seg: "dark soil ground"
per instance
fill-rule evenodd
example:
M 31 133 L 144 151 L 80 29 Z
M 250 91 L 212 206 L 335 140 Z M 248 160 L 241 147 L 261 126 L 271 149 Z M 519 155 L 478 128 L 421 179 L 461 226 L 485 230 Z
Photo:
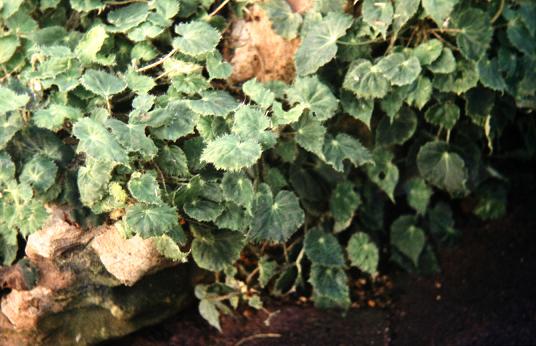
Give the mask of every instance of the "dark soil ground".
M 423 345 L 536 345 L 536 214 L 534 201 L 524 200 L 510 206 L 511 212 L 503 219 L 487 223 L 478 223 L 473 220 L 464 221 L 462 240 L 455 246 L 441 250 L 439 257 L 443 272 L 433 277 L 421 277 L 398 272 L 390 274 L 395 286 L 390 293 L 393 302 L 385 308 L 372 308 L 351 309 L 345 317 L 335 311 L 319 311 L 308 305 L 276 302 L 267 304 L 271 315 L 264 312 L 252 313 L 231 317 L 225 317 L 222 322 L 222 334 L 204 322 L 194 309 L 155 327 L 147 328 L 121 340 L 111 342 L 106 345 L 152 346 L 177 345 Z

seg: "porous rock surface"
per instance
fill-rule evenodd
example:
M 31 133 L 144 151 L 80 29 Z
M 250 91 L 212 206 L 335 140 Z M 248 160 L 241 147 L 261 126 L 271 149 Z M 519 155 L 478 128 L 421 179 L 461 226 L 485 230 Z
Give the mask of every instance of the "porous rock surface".
M 147 325 L 156 323 L 178 312 L 190 304 L 193 281 L 188 265 L 170 262 L 158 253 L 151 240 L 137 237 L 125 239 L 114 226 L 103 226 L 89 230 L 83 230 L 70 218 L 68 210 L 54 206 L 50 208 L 50 218 L 43 228 L 29 237 L 25 250 L 27 256 L 10 267 L 0 267 L 0 345 L 18 346 L 35 345 L 89 345 L 111 338 L 125 335 Z

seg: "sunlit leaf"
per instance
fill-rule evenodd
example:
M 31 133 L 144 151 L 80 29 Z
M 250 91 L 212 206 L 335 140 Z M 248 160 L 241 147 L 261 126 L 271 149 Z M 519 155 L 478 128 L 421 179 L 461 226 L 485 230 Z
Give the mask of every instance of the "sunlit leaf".
M 201 156 L 202 160 L 213 164 L 218 169 L 234 171 L 249 167 L 257 161 L 262 152 L 261 146 L 256 140 L 252 139 L 241 140 L 239 136 L 232 134 L 226 134 L 208 143 Z
M 346 31 L 352 24 L 352 19 L 350 16 L 340 13 L 331 12 L 307 32 L 296 54 L 295 60 L 298 74 L 302 76 L 316 72 L 321 67 L 333 59 L 337 52 L 337 40 L 341 37 L 345 35 Z M 310 53 L 315 51 L 315 55 Z

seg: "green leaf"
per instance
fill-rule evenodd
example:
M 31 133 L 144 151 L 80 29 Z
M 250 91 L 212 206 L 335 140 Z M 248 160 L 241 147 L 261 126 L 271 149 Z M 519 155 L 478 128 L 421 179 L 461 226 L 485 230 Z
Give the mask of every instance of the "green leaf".
M 360 59 L 353 63 L 348 70 L 344 79 L 343 86 L 344 89 L 351 91 L 359 98 L 381 98 L 385 96 L 389 89 L 389 82 L 377 66 L 373 66 L 370 61 Z
M 380 102 L 380 107 L 387 115 L 391 122 L 393 119 L 400 110 L 408 93 L 409 89 L 413 84 L 405 87 L 394 87 Z
M 233 171 L 237 171 L 243 168 L 249 167 L 256 163 L 262 153 L 262 149 L 259 143 L 253 139 L 241 140 L 239 136 L 232 134 L 226 134 L 208 143 L 201 156 L 201 160 L 211 163 L 218 169 Z
M 429 70 L 436 74 L 450 74 L 456 70 L 456 61 L 452 52 L 451 49 L 444 47 L 442 50 L 441 54 L 434 62 L 427 66 Z
M 156 8 L 156 13 L 160 15 L 166 19 L 171 19 L 179 13 L 181 3 L 176 1 L 177 0 L 155 0 L 154 2 L 155 10 Z
M 102 2 L 101 0 L 70 0 L 71 7 L 76 11 L 83 12 L 89 12 L 93 10 L 103 9 L 105 6 Z
M 206 299 L 201 299 L 199 305 L 198 309 L 200 314 L 209 324 L 217 329 L 221 332 L 222 331 L 221 326 L 219 320 L 220 316 L 220 312 L 217 308 L 215 303 Z
M 310 274 L 309 281 L 313 287 L 315 294 L 337 301 L 345 301 L 349 300 L 348 278 L 343 268 L 337 267 L 328 267 L 313 263 Z
M 118 8 L 109 12 L 107 18 L 108 22 L 114 26 L 109 28 L 109 30 L 117 32 L 126 32 L 131 29 L 137 26 L 146 20 L 149 14 L 149 9 L 147 3 L 133 3 L 127 6 Z
M 322 158 L 323 156 L 323 151 L 324 137 L 326 132 L 326 128 L 318 121 L 316 121 L 313 117 L 309 116 L 303 116 L 300 120 L 294 127 L 296 131 L 296 142 L 303 148 L 313 153 Z
M 199 119 L 199 115 L 191 110 L 185 103 L 179 101 L 170 103 L 165 109 L 165 112 L 169 114 L 169 120 L 162 126 L 151 130 L 151 132 L 156 138 L 164 140 L 175 141 L 194 132 L 194 128 Z
M 344 160 L 348 160 L 356 167 L 360 166 L 366 163 L 372 163 L 372 156 L 368 150 L 356 139 L 346 134 L 340 133 L 334 138 L 329 135 L 326 136 L 323 149 L 323 153 L 326 161 L 336 170 L 340 172 L 344 172 Z
M 11 230 L 8 226 L 4 224 L 0 224 L 0 257 L 2 260 L 2 264 L 6 266 L 10 266 L 16 259 L 18 250 L 18 246 L 17 233 L 15 230 Z
M 19 113 L 12 113 L 10 114 L 0 114 L 0 149 L 3 149 L 7 144 L 13 137 L 23 126 L 23 120 Z M 0 108 L 2 102 L 0 97 Z
M 536 5 L 533 3 L 528 2 L 524 2 L 522 3 L 521 3 L 518 11 L 522 21 L 523 21 L 525 25 L 531 34 L 534 36 L 536 35 L 536 20 L 535 22 L 536 14 Z
M 424 230 L 416 226 L 416 219 L 414 216 L 404 215 L 394 221 L 390 229 L 391 245 L 394 247 L 411 260 L 415 266 L 418 266 L 419 258 L 426 242 Z
M 101 49 L 105 41 L 108 36 L 106 32 L 105 27 L 101 25 L 97 25 L 87 31 L 79 42 L 75 49 L 75 54 L 79 57 L 82 62 L 86 63 L 97 62 L 98 64 L 97 54 Z
M 36 126 L 48 129 L 52 131 L 56 132 L 62 129 L 64 125 L 65 120 L 71 120 L 75 121 L 82 117 L 83 115 L 80 109 L 65 105 L 57 104 L 52 104 L 45 109 L 40 109 L 34 113 L 32 119 Z
M 412 105 L 416 107 L 420 110 L 427 104 L 431 97 L 432 93 L 432 82 L 428 78 L 421 75 L 416 81 L 407 87 L 406 103 L 411 106 Z
M 507 86 L 499 67 L 499 62 L 497 58 L 489 59 L 483 58 L 478 62 L 478 67 L 480 78 L 480 82 L 486 87 L 495 91 L 499 91 L 501 92 L 505 90 Z
M 227 229 L 240 232 L 245 233 L 249 227 L 251 223 L 252 218 L 249 211 L 235 204 L 235 203 L 230 202 L 225 204 L 225 207 L 222 214 L 215 220 L 215 224 L 222 229 Z
M 145 160 L 151 160 L 156 154 L 158 149 L 154 143 L 145 133 L 145 126 L 141 125 L 127 124 L 114 118 L 110 118 L 106 120 L 106 125 L 111 131 L 116 140 L 129 152 L 140 154 Z
M 3 64 L 9 61 L 14 54 L 16 50 L 19 46 L 20 42 L 17 36 L 12 35 L 8 35 L 6 36 L 0 37 L 0 64 Z
M 481 87 L 477 87 L 468 91 L 465 95 L 465 114 L 470 117 L 473 123 L 479 126 L 484 127 L 488 118 L 492 112 L 493 108 L 495 104 L 495 93 L 488 89 Z
M 88 69 L 84 74 L 80 80 L 81 84 L 88 90 L 102 97 L 107 99 L 111 96 L 119 93 L 127 88 L 127 83 L 113 75 L 103 71 Z
M 294 193 L 289 191 L 280 191 L 274 198 L 269 186 L 263 183 L 259 187 L 253 206 L 253 222 L 250 230 L 248 236 L 252 241 L 260 241 L 264 240 L 276 242 L 284 242 L 288 240 L 292 234 L 294 234 L 303 223 L 305 216 L 298 199 Z
M 272 106 L 272 115 L 271 119 L 274 126 L 282 125 L 286 125 L 294 123 L 298 121 L 304 110 L 304 106 L 302 104 L 298 104 L 292 108 L 287 111 L 283 110 L 282 104 L 276 101 Z
M 166 235 L 159 237 L 153 238 L 153 241 L 158 252 L 163 256 L 173 261 L 178 262 L 182 262 L 182 263 L 186 262 L 189 254 L 188 252 L 183 252 L 174 240 Z
M 19 216 L 19 221 L 18 225 L 20 233 L 25 237 L 41 229 L 50 216 L 44 205 L 41 201 L 33 200 L 25 204 Z
M 433 193 L 432 189 L 426 184 L 425 180 L 421 178 L 416 177 L 407 181 L 405 185 L 405 189 L 407 194 L 407 200 L 409 205 L 419 214 L 424 215 L 428 207 L 431 197 Z
M 443 74 L 435 75 L 433 82 L 434 87 L 443 92 L 453 92 L 459 95 L 464 93 L 477 85 L 479 79 L 478 70 L 474 62 L 462 59 L 459 59 L 456 63 L 456 68 L 454 72 L 449 74 Z
M 345 262 L 342 250 L 337 239 L 333 234 L 325 232 L 321 227 L 315 227 L 306 233 L 304 241 L 304 251 L 308 258 L 312 263 L 328 267 L 340 267 L 344 266 Z
M 451 13 L 454 7 L 458 2 L 460 0 L 422 0 L 422 5 L 427 15 L 431 17 L 436 23 L 439 27 L 443 27 L 445 25 L 444 23 L 447 18 Z
M 3 19 L 6 19 L 10 17 L 18 11 L 22 4 L 23 4 L 24 0 L 10 0 L 6 1 L 3 1 L 3 6 L 0 6 L 0 10 L 1 10 L 0 14 Z
M 515 18 L 509 22 L 506 32 L 508 39 L 512 44 L 517 49 L 525 54 L 529 55 L 533 55 L 536 51 L 536 44 L 534 38 L 535 35 L 530 33 L 524 22 L 519 18 Z
M 302 42 L 296 53 L 295 57 L 297 70 L 298 75 L 302 76 L 314 73 L 321 67 L 333 59 L 337 52 L 337 40 L 345 35 L 346 31 L 352 24 L 352 17 L 342 13 L 330 12 L 327 16 L 309 30 L 302 39 Z
M 355 212 L 362 202 L 361 197 L 355 192 L 353 183 L 346 181 L 344 181 L 337 184 L 334 190 L 332 191 L 329 202 L 330 210 L 336 222 L 346 222 L 352 218 Z
M 401 145 L 412 138 L 417 128 L 418 120 L 414 111 L 408 107 L 404 107 L 392 121 L 387 117 L 383 117 L 376 128 L 376 144 L 384 146 Z
M 206 61 L 206 67 L 209 74 L 211 80 L 214 79 L 226 79 L 230 77 L 232 73 L 232 65 L 222 60 L 221 54 L 213 54 L 208 57 Z
M 20 95 L 16 93 L 12 90 L 6 87 L 0 85 L 0 115 L 8 112 L 15 111 L 25 106 L 29 102 L 30 98 L 28 95 Z
M 393 53 L 381 59 L 375 66 L 391 83 L 391 84 L 400 86 L 410 84 L 417 79 L 421 71 L 419 60 L 414 56 L 407 58 L 401 53 Z
M 454 196 L 464 194 L 466 191 L 467 172 L 464 161 L 461 157 L 450 149 L 447 143 L 439 141 L 434 142 L 428 142 L 421 147 L 417 156 L 417 166 L 422 177 L 433 185 L 445 190 Z
M 452 211 L 449 205 L 443 202 L 439 202 L 432 208 L 428 212 L 427 219 L 428 217 L 429 229 L 430 233 L 437 239 L 442 242 L 451 242 L 460 236 L 460 232 L 454 227 L 454 223 L 455 224 Z M 493 209 L 496 211 L 501 209 Z
M 397 32 L 416 14 L 420 4 L 420 0 L 396 0 L 394 3 L 393 28 L 394 31 Z
M 112 212 L 117 209 L 121 209 L 127 207 L 126 202 L 129 197 L 127 192 L 123 189 L 122 185 L 116 182 L 112 182 L 108 184 L 108 189 L 105 193 L 105 197 L 90 207 L 95 214 L 108 213 Z
M 299 13 L 295 13 L 289 4 L 286 0 L 273 0 L 262 4 L 263 9 L 267 12 L 275 32 L 289 41 L 297 36 L 298 29 L 302 22 L 302 18 Z
M 202 98 L 198 100 L 189 100 L 188 105 L 193 111 L 202 115 L 213 115 L 221 117 L 224 117 L 231 112 L 238 108 L 239 105 L 233 97 L 228 93 L 224 91 L 206 91 L 201 94 Z
M 77 152 L 83 152 L 92 158 L 120 163 L 128 165 L 128 157 L 125 149 L 123 149 L 111 134 L 106 129 L 102 124 L 90 118 L 81 118 L 73 127 L 73 134 L 79 139 L 79 143 L 77 147 Z
M 229 132 L 229 125 L 230 120 L 226 120 L 225 118 L 213 116 L 201 116 L 196 124 L 196 128 L 202 138 L 207 141 L 211 141 Z
M 276 271 L 278 267 L 278 265 L 276 261 L 268 260 L 267 256 L 262 256 L 258 262 L 259 274 L 259 283 L 262 288 L 266 287 L 271 279 L 273 278 L 276 273 Z
M 37 155 L 25 164 L 19 178 L 19 182 L 29 184 L 36 190 L 41 193 L 45 192 L 47 190 L 54 184 L 58 170 L 58 168 L 53 161 L 41 155 Z
M 142 204 L 135 204 L 126 208 L 125 220 L 128 227 L 134 233 L 139 235 L 143 238 L 147 238 L 171 233 L 175 229 L 180 229 L 180 227 L 177 214 L 174 208 L 166 205 L 154 206 L 149 206 Z
M 307 77 L 297 78 L 291 88 L 287 89 L 287 95 L 290 103 L 295 104 L 297 103 L 305 108 L 310 110 L 318 121 L 324 121 L 334 116 L 338 106 L 338 101 L 328 87 L 319 80 L 317 76 L 311 76 Z
M 366 166 L 366 171 L 368 176 L 379 188 L 385 192 L 390 199 L 394 202 L 394 191 L 399 179 L 399 171 L 396 165 L 391 162 L 394 155 L 389 151 L 381 147 L 374 150 L 373 154 L 374 164 Z
M 211 231 L 205 229 L 195 228 L 193 232 L 194 236 L 191 249 L 193 258 L 198 266 L 204 269 L 216 272 L 220 271 L 233 264 L 239 257 L 244 244 L 244 236 L 237 232 L 222 230 Z
M 130 193 L 134 198 L 140 202 L 149 204 L 153 204 L 157 205 L 162 204 L 161 193 L 160 188 L 155 176 L 153 174 L 149 173 L 134 172 L 131 176 L 127 186 Z
M 4 152 L 5 151 L 0 151 L 0 185 L 9 181 L 13 180 L 15 176 L 15 170 L 16 170 L 15 166 L 8 153 Z
M 351 93 L 344 90 L 341 94 L 341 103 L 345 112 L 364 123 L 370 130 L 370 119 L 371 119 L 374 107 L 374 101 L 370 99 L 363 99 L 357 98 Z
M 478 189 L 476 194 L 477 202 L 473 212 L 476 216 L 485 221 L 498 219 L 506 215 L 508 203 L 508 190 L 504 184 L 490 183 L 483 183 Z M 441 225 L 446 224 L 445 227 L 452 227 L 454 223 L 453 217 L 449 207 L 450 218 L 446 217 L 441 218 L 437 215 L 439 220 L 433 220 Z M 442 221 L 443 218 L 443 222 L 437 222 L 438 221 Z M 439 205 L 435 207 L 437 209 Z M 441 214 L 439 212 L 435 214 Z
M 184 198 L 185 202 L 183 206 L 184 211 L 191 217 L 199 221 L 214 221 L 223 213 L 224 208 L 221 185 L 214 182 L 200 180 L 196 182 L 192 179 L 184 191 Z
M 245 105 L 241 106 L 235 111 L 232 132 L 237 135 L 243 140 L 252 139 L 264 143 L 266 138 L 272 134 L 270 131 L 265 131 L 270 125 L 270 120 L 262 110 Z
M 385 39 L 387 35 L 387 29 L 391 24 L 393 20 L 393 16 L 394 12 L 393 7 L 391 1 L 385 0 L 364 0 L 362 9 L 364 21 L 369 25 L 376 31 L 380 33 Z
M 418 58 L 421 66 L 430 65 L 439 58 L 443 51 L 443 43 L 437 39 L 432 39 L 425 42 L 416 47 L 413 52 L 414 56 Z
M 190 175 L 187 164 L 187 159 L 185 154 L 181 148 L 175 145 L 170 145 L 161 147 L 156 158 L 156 161 L 159 167 L 166 175 L 178 177 L 187 177 Z
M 456 36 L 456 42 L 463 56 L 470 60 L 478 61 L 486 52 L 490 45 L 493 34 L 493 28 L 488 13 L 482 10 L 474 8 L 468 8 L 462 11 L 457 12 L 453 15 L 452 22 L 453 26 L 461 30 Z
M 454 127 L 460 116 L 460 109 L 454 102 L 450 101 L 440 103 L 436 104 L 431 107 L 426 111 L 424 116 L 426 121 L 437 126 L 440 126 L 446 129 L 450 130 Z
M 261 107 L 265 109 L 271 106 L 275 99 L 275 93 L 266 87 L 255 79 L 250 79 L 242 85 L 242 89 L 247 96 Z
M 223 197 L 227 201 L 233 202 L 248 209 L 249 209 L 253 201 L 254 197 L 254 193 L 253 186 L 251 181 L 244 173 L 240 173 L 226 172 L 222 180 Z
M 282 172 L 278 168 L 274 167 L 265 167 L 264 172 L 264 182 L 269 185 L 273 192 L 276 193 L 283 188 L 288 186 L 288 182 Z
M 193 56 L 197 56 L 208 53 L 214 50 L 221 38 L 219 32 L 210 25 L 202 21 L 194 21 L 187 23 L 181 23 L 175 27 L 175 31 L 180 37 L 173 38 L 173 47 L 185 54 Z
M 379 251 L 377 246 L 371 241 L 369 236 L 362 232 L 357 232 L 352 235 L 349 241 L 346 249 L 352 266 L 359 268 L 362 271 L 374 276 L 377 272 L 377 268 L 379 261 Z
M 89 207 L 93 207 L 97 202 L 103 198 L 107 190 L 108 183 L 111 179 L 111 174 L 114 164 L 107 161 L 87 160 L 85 166 L 79 167 L 77 182 L 80 195 L 80 200 L 82 204 Z
M 133 70 L 129 70 L 125 75 L 125 79 L 127 83 L 128 88 L 135 92 L 139 94 L 146 94 L 156 86 L 156 84 L 153 78 L 138 73 Z

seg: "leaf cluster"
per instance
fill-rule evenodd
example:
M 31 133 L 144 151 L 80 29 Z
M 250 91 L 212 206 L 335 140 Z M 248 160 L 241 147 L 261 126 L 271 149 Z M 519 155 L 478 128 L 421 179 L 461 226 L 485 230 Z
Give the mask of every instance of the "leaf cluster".
M 504 131 L 514 127 L 526 141 L 520 151 L 529 158 L 536 154 L 533 136 L 536 125 L 530 114 L 536 107 L 536 5 L 529 1 L 412 0 L 316 1 L 305 13 L 296 13 L 286 1 L 230 1 L 222 11 L 221 2 L 194 0 L 105 1 L 97 0 L 0 0 L 0 211 L 0 257 L 6 265 L 16 260 L 19 239 L 41 228 L 48 218 L 47 203 L 66 204 L 78 211 L 79 224 L 113 223 L 126 235 L 153 238 L 161 254 L 175 261 L 193 260 L 200 268 L 221 273 L 219 282 L 196 289 L 202 316 L 219 329 L 219 316 L 242 301 L 261 309 L 260 289 L 275 295 L 310 292 L 317 307 L 348 307 L 352 299 L 348 275 L 352 267 L 373 278 L 382 262 L 390 260 L 410 271 L 432 271 L 438 268 L 433 248 L 457 238 L 451 206 L 466 197 L 476 200 L 474 214 L 483 219 L 498 218 L 504 213 L 508 182 L 493 165 L 493 155 L 509 155 L 501 144 Z M 292 83 L 249 81 L 230 86 L 232 66 L 222 58 L 221 48 L 232 17 L 245 15 L 249 6 L 261 6 L 271 20 L 273 30 L 286 39 L 301 39 L 295 55 L 296 77 Z M 404 212 L 393 220 L 385 216 L 385 210 L 394 205 Z

